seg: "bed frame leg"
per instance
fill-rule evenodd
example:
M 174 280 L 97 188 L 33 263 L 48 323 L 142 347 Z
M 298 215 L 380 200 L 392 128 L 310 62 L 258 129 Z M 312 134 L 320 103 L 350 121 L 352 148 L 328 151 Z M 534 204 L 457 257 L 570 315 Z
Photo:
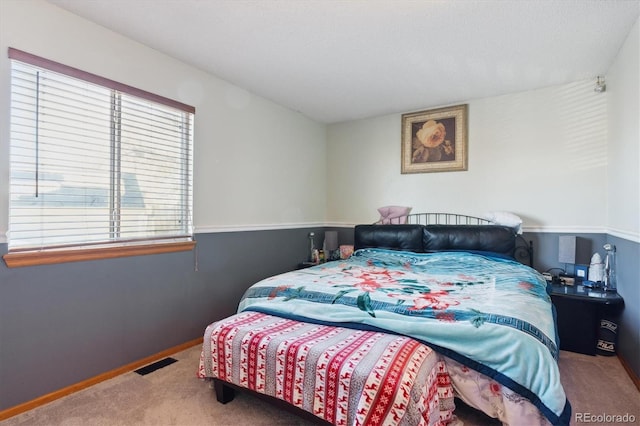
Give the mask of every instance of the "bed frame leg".
M 218 379 L 213 379 L 214 383 L 214 388 L 216 395 L 217 401 L 223 404 L 230 402 L 234 399 L 235 393 L 234 389 L 228 386 L 226 386 L 224 382 Z

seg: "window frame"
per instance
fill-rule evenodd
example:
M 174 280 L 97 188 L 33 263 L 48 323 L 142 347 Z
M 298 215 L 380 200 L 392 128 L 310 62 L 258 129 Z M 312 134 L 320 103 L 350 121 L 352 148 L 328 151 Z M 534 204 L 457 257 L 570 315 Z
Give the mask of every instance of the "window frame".
M 191 229 L 191 236 L 178 236 L 171 238 L 146 239 L 139 241 L 118 241 L 93 244 L 82 244 L 66 247 L 45 247 L 38 249 L 16 248 L 2 256 L 8 268 L 38 265 L 124 257 L 185 251 L 192 251 L 196 244 L 193 235 L 193 229 Z M 146 100 L 174 108 L 195 115 L 195 107 L 186 104 L 130 86 L 44 58 L 13 48 L 8 48 L 9 59 L 18 61 L 92 83 Z M 189 207 L 191 218 L 193 213 L 193 198 Z M 191 147 L 191 156 L 194 148 Z

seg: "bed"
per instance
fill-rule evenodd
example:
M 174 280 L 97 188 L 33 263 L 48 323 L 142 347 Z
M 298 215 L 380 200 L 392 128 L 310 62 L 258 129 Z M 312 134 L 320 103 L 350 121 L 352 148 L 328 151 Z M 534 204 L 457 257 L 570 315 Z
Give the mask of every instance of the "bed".
M 351 257 L 267 278 L 251 286 L 240 301 L 237 314 L 206 327 L 198 376 L 213 381 L 218 401 L 228 403 L 237 389 L 247 390 L 294 409 L 312 419 L 325 424 L 445 425 L 457 423 L 454 397 L 506 424 L 569 424 L 571 408 L 561 384 L 557 362 L 559 352 L 552 303 L 546 291 L 546 281 L 537 271 L 513 259 L 518 250 L 515 229 L 481 220 L 461 222 L 457 216 L 453 223 L 425 224 L 359 225 L 354 228 L 354 252 Z

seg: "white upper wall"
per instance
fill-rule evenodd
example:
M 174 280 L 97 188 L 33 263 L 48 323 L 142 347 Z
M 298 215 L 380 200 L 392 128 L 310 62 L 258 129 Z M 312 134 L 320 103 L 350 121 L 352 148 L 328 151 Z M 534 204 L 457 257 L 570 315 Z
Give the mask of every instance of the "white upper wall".
M 566 232 L 611 232 L 640 241 L 638 171 L 640 162 L 639 143 L 638 22 L 607 75 L 608 91 L 602 94 L 593 93 L 593 81 L 581 81 L 562 86 L 469 101 L 469 171 L 400 175 L 400 113 L 333 125 L 328 128 L 224 81 L 42 1 L 0 0 L 0 242 L 4 241 L 8 221 L 9 131 L 9 62 L 5 54 L 10 46 L 196 106 L 195 140 L 194 217 L 197 231 L 288 227 L 293 225 L 352 224 L 376 220 L 378 207 L 391 204 L 409 205 L 416 211 L 450 211 L 478 215 L 490 210 L 509 210 L 522 216 L 526 228 Z
M 378 218 L 377 208 L 386 205 L 412 206 L 414 212 L 452 212 L 475 215 L 495 210 L 511 211 L 521 216 L 527 229 L 568 232 L 603 232 L 606 213 L 607 123 L 606 118 L 606 94 L 594 93 L 594 81 L 589 80 L 532 91 L 468 101 L 468 171 L 412 174 L 401 175 L 401 114 L 331 125 L 328 130 L 328 162 L 331 167 L 328 179 L 328 220 L 334 224 L 371 222 Z
M 386 205 L 412 206 L 414 212 L 454 212 L 477 215 L 493 210 L 511 211 L 523 217 L 525 229 L 564 232 L 606 232 L 640 243 L 640 122 L 639 19 L 633 28 L 606 76 L 607 91 L 601 94 L 593 92 L 595 79 L 566 85 L 490 98 L 468 100 L 469 171 L 404 175 L 400 174 L 401 114 L 397 114 L 332 125 L 328 128 L 328 221 L 334 225 L 370 222 L 378 219 L 377 208 Z
M 566 85 L 490 98 L 469 100 L 469 164 L 468 171 L 404 175 L 400 173 L 401 114 L 397 114 L 331 125 L 328 130 L 328 221 L 334 225 L 372 222 L 378 218 L 377 208 L 386 205 L 412 206 L 414 212 L 454 212 L 477 215 L 493 210 L 507 210 L 522 216 L 526 229 L 565 232 L 606 232 L 640 243 L 640 54 L 638 20 L 606 76 L 607 92 L 594 93 L 594 80 L 579 81 Z
M 119 35 L 41 0 L 0 0 L 0 242 L 4 241 L 8 225 L 10 68 L 7 52 L 9 46 L 195 106 L 196 110 L 194 142 L 194 220 L 196 231 L 283 227 L 299 224 L 323 224 L 325 219 L 326 193 L 326 127 L 292 111 L 249 93 L 220 79 Z
M 629 35 L 606 76 L 608 99 L 609 142 L 608 147 L 608 180 L 607 225 L 610 233 L 620 237 L 639 240 L 640 231 L 640 65 L 640 20 L 638 20 Z

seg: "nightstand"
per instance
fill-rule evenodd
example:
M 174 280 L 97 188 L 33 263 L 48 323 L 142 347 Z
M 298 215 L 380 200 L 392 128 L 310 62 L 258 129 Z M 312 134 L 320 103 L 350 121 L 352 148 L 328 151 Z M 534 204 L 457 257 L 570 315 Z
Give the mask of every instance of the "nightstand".
M 298 264 L 296 269 L 303 269 L 318 265 L 318 263 L 311 262 L 307 261 L 306 261 Z
M 595 355 L 598 338 L 598 332 L 601 319 L 614 317 L 620 313 L 624 306 L 624 299 L 616 292 L 588 288 L 581 285 L 568 286 L 548 284 L 548 291 L 556 308 L 559 339 L 560 339 L 560 349 L 590 355 Z

